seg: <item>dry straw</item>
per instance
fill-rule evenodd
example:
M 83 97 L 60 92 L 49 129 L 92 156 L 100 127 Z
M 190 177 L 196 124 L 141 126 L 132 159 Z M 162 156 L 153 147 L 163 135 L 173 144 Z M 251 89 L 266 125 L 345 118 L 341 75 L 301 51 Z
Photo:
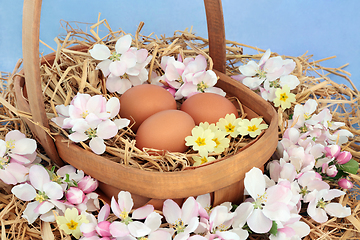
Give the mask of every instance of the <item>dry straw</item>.
M 54 107 L 59 104 L 69 104 L 73 96 L 78 92 L 93 94 L 101 94 L 105 89 L 105 80 L 96 68 L 97 62 L 91 58 L 86 50 L 96 43 L 106 43 L 112 49 L 118 37 L 126 33 L 122 31 L 112 31 L 106 20 L 99 20 L 97 24 L 90 26 L 90 33 L 82 32 L 77 24 L 64 22 L 67 34 L 56 39 L 57 46 L 54 63 L 45 64 L 41 68 L 43 93 L 49 118 L 55 116 Z M 306 53 L 300 57 L 282 56 L 284 58 L 292 58 L 296 63 L 296 67 L 293 73 L 300 81 L 300 85 L 292 92 L 296 94 L 296 102 L 290 110 L 283 111 L 278 108 L 279 120 L 279 139 L 285 130 L 286 122 L 295 104 L 303 104 L 309 97 L 318 101 L 319 111 L 327 107 L 331 110 L 334 120 L 344 122 L 344 128 L 355 134 L 342 149 L 351 152 L 355 160 L 360 161 L 360 129 L 359 92 L 349 78 L 350 74 L 343 69 L 346 65 L 336 68 L 329 68 L 319 65 L 324 61 L 332 58 L 317 60 L 312 60 L 312 56 Z M 9 186 L 2 184 L 0 194 L 0 208 L 1 240 L 8 239 L 72 239 L 60 232 L 55 224 L 44 223 L 38 220 L 33 225 L 28 225 L 25 219 L 21 217 L 26 203 L 17 199 L 11 194 Z M 183 31 L 176 31 L 172 37 L 159 36 L 144 36 L 139 33 L 143 24 L 140 24 L 135 36 L 134 45 L 139 48 L 145 48 L 154 56 L 150 64 L 149 79 L 155 74 L 161 75 L 160 64 L 161 57 L 166 55 L 175 56 L 179 54 L 184 58 L 201 54 L 208 58 L 211 68 L 212 62 L 208 55 L 208 40 L 192 34 L 192 29 Z M 106 156 L 120 163 L 147 170 L 166 171 L 181 170 L 190 165 L 189 157 L 195 153 L 181 154 L 167 153 L 163 156 L 149 156 L 134 145 L 134 134 L 129 130 L 124 130 L 113 140 L 106 142 L 109 145 Z M 360 239 L 360 205 L 357 201 L 360 197 L 360 175 L 351 175 L 350 179 L 357 184 L 344 196 L 337 199 L 340 203 L 351 207 L 352 215 L 343 219 L 332 217 L 325 223 L 321 224 L 317 223 L 307 216 L 306 209 L 302 209 L 303 216 L 302 220 L 310 226 L 312 232 L 304 239 Z M 12 74 L 1 73 L 0 100 L 3 107 L 0 108 L 0 134 L 3 139 L 9 130 L 18 129 L 29 137 L 32 137 L 26 125 L 19 118 L 26 117 L 31 120 L 31 115 L 17 110 L 14 96 L 13 79 L 21 64 L 20 60 Z M 257 48 L 231 41 L 227 41 L 227 75 L 239 75 L 238 66 L 252 60 L 259 60 L 265 51 Z M 330 78 L 330 74 L 340 76 L 348 81 L 352 88 L 333 82 Z M 51 163 L 39 147 L 38 156 L 42 159 L 45 166 L 51 167 Z M 243 55 L 243 48 L 259 51 L 257 55 Z M 233 145 L 243 146 L 249 140 L 235 139 Z M 266 236 L 251 234 L 249 239 L 267 239 Z M 68 134 L 52 124 L 51 127 L 61 134 Z M 81 51 L 68 48 L 74 45 L 81 45 Z M 105 35 L 101 38 L 99 32 L 103 31 L 102 27 L 106 27 Z M 118 96 L 115 94 L 110 94 L 105 97 Z M 83 148 L 88 148 L 86 144 L 82 144 Z M 228 155 L 236 151 L 227 151 Z M 240 105 L 239 112 L 243 113 Z M 271 56 L 278 56 L 275 52 Z

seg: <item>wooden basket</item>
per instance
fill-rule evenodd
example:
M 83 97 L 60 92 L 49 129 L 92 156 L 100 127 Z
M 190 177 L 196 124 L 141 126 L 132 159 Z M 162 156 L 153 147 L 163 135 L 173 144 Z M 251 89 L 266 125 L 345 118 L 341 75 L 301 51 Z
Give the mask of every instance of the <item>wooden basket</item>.
M 242 149 L 239 153 L 208 165 L 190 168 L 184 171 L 170 172 L 151 172 L 125 166 L 83 149 L 75 144 L 68 144 L 64 137 L 59 135 L 55 136 L 55 140 L 45 131 L 50 128 L 46 114 L 40 79 L 40 65 L 48 61 L 54 60 L 55 54 L 50 54 L 39 60 L 39 36 L 41 0 L 25 0 L 23 16 L 23 69 L 24 77 L 16 76 L 15 81 L 16 100 L 18 109 L 32 114 L 32 121 L 24 118 L 35 137 L 40 143 L 54 163 L 60 166 L 67 163 L 99 180 L 101 189 L 108 196 L 117 196 L 118 190 L 126 190 L 132 193 L 136 207 L 149 203 L 160 209 L 164 200 L 171 198 L 180 203 L 189 196 L 196 196 L 211 192 L 214 206 L 226 201 L 239 203 L 242 199 L 244 189 L 243 184 L 244 174 L 253 167 L 262 168 L 275 150 L 278 142 L 278 126 L 277 113 L 271 105 L 245 86 L 224 74 L 226 65 L 225 34 L 221 0 L 204 0 L 207 18 L 210 56 L 213 58 L 215 73 L 220 77 L 217 86 L 223 89 L 228 95 L 237 97 L 244 107 L 246 113 L 251 117 L 262 116 L 269 127 L 262 135 Z

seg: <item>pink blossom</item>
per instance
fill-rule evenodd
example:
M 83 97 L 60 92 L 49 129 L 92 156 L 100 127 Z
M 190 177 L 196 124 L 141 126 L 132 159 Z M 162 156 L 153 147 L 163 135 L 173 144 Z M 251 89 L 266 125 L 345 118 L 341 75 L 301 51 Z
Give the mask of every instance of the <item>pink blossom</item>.
M 338 185 L 342 188 L 347 189 L 351 189 L 354 185 L 352 182 L 347 179 L 343 178 L 338 181 Z
M 173 225 L 177 234 L 174 239 L 175 240 L 185 238 L 185 239 L 189 237 L 191 232 L 194 232 L 197 228 L 199 224 L 198 213 L 198 204 L 193 197 L 189 197 L 184 201 L 182 208 L 179 207 L 177 203 L 170 199 L 166 200 L 163 205 L 163 214 L 167 222 Z
M 252 197 L 252 201 L 242 203 L 245 212 L 249 212 L 249 214 L 246 221 L 251 230 L 257 233 L 266 233 L 271 229 L 273 221 L 280 221 L 284 222 L 290 220 L 290 206 L 293 195 L 290 189 L 281 185 L 275 185 L 267 189 L 266 188 L 266 182 L 261 170 L 257 168 L 253 168 L 248 172 L 246 173 L 244 181 L 245 188 L 248 194 Z
M 98 181 L 90 176 L 85 176 L 85 177 L 81 179 L 78 183 L 78 187 L 85 193 L 89 193 L 95 191 L 97 189 L 98 185 Z
M 324 148 L 324 149 L 326 153 L 326 157 L 332 158 L 336 158 L 340 153 L 341 147 L 338 145 L 331 145 Z
M 342 153 L 341 151 L 337 157 L 336 156 L 336 161 L 337 163 L 342 165 L 343 164 L 347 163 L 348 162 L 352 159 L 352 154 L 350 152 L 346 151 L 342 151 Z
M 65 210 L 64 205 L 59 201 L 63 196 L 63 190 L 61 186 L 57 183 L 50 181 L 50 177 L 47 171 L 43 166 L 37 165 L 33 165 L 29 170 L 29 176 L 30 184 L 26 183 L 17 185 L 13 187 L 11 191 L 15 196 L 24 201 L 28 201 L 35 200 L 35 201 L 28 204 L 24 212 L 23 217 L 27 219 L 29 223 L 33 223 L 37 219 L 40 214 L 42 217 L 47 215 L 53 209 L 57 207 L 62 208 L 60 209 Z M 53 217 L 49 220 L 54 220 Z
M 81 203 L 84 202 L 84 201 L 86 197 L 84 193 L 81 189 L 75 187 L 71 187 L 67 190 L 66 197 L 67 201 L 72 204 L 76 205 Z
M 338 171 L 335 165 L 328 166 L 327 162 L 326 164 L 325 162 L 322 166 L 322 171 L 324 174 L 325 172 L 327 176 L 331 177 L 335 177 L 337 175 Z
M 307 208 L 307 212 L 311 218 L 317 222 L 322 223 L 327 222 L 328 218 L 327 214 L 340 218 L 343 218 L 351 215 L 351 208 L 342 206 L 340 203 L 333 203 L 329 201 L 337 197 L 340 197 L 346 193 L 337 189 L 323 189 L 325 190 L 316 191 L 315 197 L 311 200 Z

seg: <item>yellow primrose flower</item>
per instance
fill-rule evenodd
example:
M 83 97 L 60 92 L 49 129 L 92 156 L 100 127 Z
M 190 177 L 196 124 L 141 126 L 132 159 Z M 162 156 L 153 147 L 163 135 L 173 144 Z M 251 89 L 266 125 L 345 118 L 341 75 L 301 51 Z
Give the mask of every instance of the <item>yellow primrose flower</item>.
M 194 166 L 198 166 L 202 164 L 204 164 L 211 161 L 214 161 L 215 159 L 214 157 L 204 156 L 193 156 L 193 160 L 196 162 L 192 165 Z
M 220 118 L 216 125 L 219 129 L 226 132 L 228 136 L 230 133 L 230 136 L 235 138 L 236 137 L 240 134 L 239 133 L 237 130 L 238 124 L 243 120 L 240 118 L 236 118 L 235 114 L 231 113 L 233 114 L 228 114 L 224 117 L 226 118 Z
M 296 101 L 295 96 L 295 94 L 291 93 L 290 94 L 290 90 L 289 86 L 286 85 L 281 88 L 278 88 L 275 93 L 276 97 L 273 101 L 276 108 L 277 107 L 281 106 L 281 108 L 285 110 L 286 109 L 291 107 L 291 103 Z
M 240 132 L 240 134 L 244 136 L 249 134 L 250 136 L 250 137 L 254 138 L 260 134 L 263 129 L 267 129 L 269 125 L 260 123 L 264 120 L 261 118 L 253 118 L 249 121 L 248 119 L 243 119 L 243 121 L 238 125 L 241 126 L 236 129 Z
M 69 209 L 71 208 L 66 208 L 64 216 L 58 216 L 56 220 L 57 224 L 58 224 L 60 229 L 62 229 L 65 233 L 70 235 L 72 234 L 76 239 L 80 238 L 82 234 L 80 230 L 80 227 L 82 223 L 87 223 L 89 222 L 86 217 L 85 215 L 80 215 L 78 214 L 78 210 L 75 208 Z
M 215 134 L 214 138 L 212 139 L 216 144 L 216 146 L 214 148 L 214 152 L 217 153 L 222 153 L 225 149 L 225 148 L 229 147 L 230 139 L 225 137 L 229 134 L 228 133 L 219 129 L 214 123 L 210 124 L 207 122 L 201 122 L 198 126 L 204 128 L 204 130 L 209 129 Z
M 214 138 L 215 134 L 209 129 L 204 130 L 204 128 L 197 126 L 195 126 L 192 130 L 192 136 L 188 136 L 185 138 L 186 144 L 185 142 L 186 146 L 192 146 L 192 148 L 196 151 L 198 151 L 201 156 L 208 156 L 208 153 L 214 151 L 216 144 L 212 139 Z

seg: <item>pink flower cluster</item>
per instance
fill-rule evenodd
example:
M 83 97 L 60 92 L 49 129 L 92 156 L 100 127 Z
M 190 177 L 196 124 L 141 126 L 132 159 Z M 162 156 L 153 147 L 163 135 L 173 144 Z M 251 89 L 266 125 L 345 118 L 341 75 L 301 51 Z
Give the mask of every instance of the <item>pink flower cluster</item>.
M 28 167 L 29 168 L 36 158 L 36 154 L 37 144 L 35 140 L 27 138 L 24 134 L 17 130 L 13 130 L 7 133 L 4 140 L 0 139 L 0 178 L 4 183 L 9 184 L 15 185 L 18 183 L 25 182 L 29 171 Z
M 42 221 L 51 222 L 55 222 L 55 216 L 53 211 L 56 211 L 58 215 L 63 215 L 67 208 L 74 208 L 78 209 L 79 213 L 88 211 L 91 212 L 99 209 L 99 205 L 98 194 L 94 192 L 98 186 L 98 181 L 88 176 L 84 176 L 83 171 L 77 171 L 74 167 L 67 165 L 61 168 L 56 173 L 53 169 L 49 171 L 41 165 L 35 164 L 30 167 L 28 177 L 28 181 L 14 186 L 11 191 L 16 197 L 24 201 L 29 201 L 23 213 L 23 216 L 31 225 L 39 216 Z
M 210 70 L 206 70 L 207 68 L 207 62 L 205 57 L 199 54 L 196 58 L 191 57 L 185 58 L 183 61 L 181 55 L 179 55 L 177 60 L 173 57 L 167 56 L 163 56 L 161 60 L 161 67 L 164 72 L 162 76 L 152 79 L 152 83 L 161 85 L 165 84 L 168 91 L 174 95 L 175 99 L 180 99 L 184 97 L 189 97 L 197 93 L 204 92 L 210 92 L 225 96 L 226 94 L 222 89 L 214 86 L 217 82 L 217 77 L 214 71 Z
M 109 92 L 116 92 L 121 94 L 133 86 L 139 85 L 145 82 L 148 77 L 148 70 L 145 68 L 151 60 L 152 56 L 148 56 L 148 52 L 145 48 L 139 50 L 134 47 L 131 47 L 132 39 L 131 35 L 125 35 L 118 39 L 115 45 L 115 51 L 111 52 L 107 46 L 103 44 L 95 44 L 89 52 L 92 57 L 97 60 L 101 60 L 96 69 L 100 69 L 107 78 L 106 86 Z
M 70 129 L 71 133 L 68 138 L 75 142 L 87 141 L 90 138 L 89 145 L 93 152 L 97 154 L 101 154 L 105 152 L 106 146 L 103 139 L 109 139 L 115 136 L 119 129 L 129 126 L 130 120 L 124 118 L 120 119 L 111 120 L 118 115 L 120 108 L 119 98 L 113 97 L 108 100 L 101 95 L 97 95 L 91 96 L 88 94 L 77 93 L 77 94 L 68 106 L 60 105 L 56 106 L 56 109 L 59 116 L 52 119 L 57 125 L 65 129 Z
M 295 89 L 300 83 L 298 79 L 295 75 L 291 75 L 296 66 L 295 62 L 291 59 L 287 59 L 283 60 L 281 56 L 271 57 L 270 58 L 271 52 L 269 48 L 263 55 L 258 63 L 252 60 L 246 64 L 239 67 L 240 75 L 233 76 L 233 78 L 241 82 L 252 90 L 258 91 L 265 100 L 272 101 L 276 98 L 276 90 L 285 86 L 288 86 L 290 90 Z

